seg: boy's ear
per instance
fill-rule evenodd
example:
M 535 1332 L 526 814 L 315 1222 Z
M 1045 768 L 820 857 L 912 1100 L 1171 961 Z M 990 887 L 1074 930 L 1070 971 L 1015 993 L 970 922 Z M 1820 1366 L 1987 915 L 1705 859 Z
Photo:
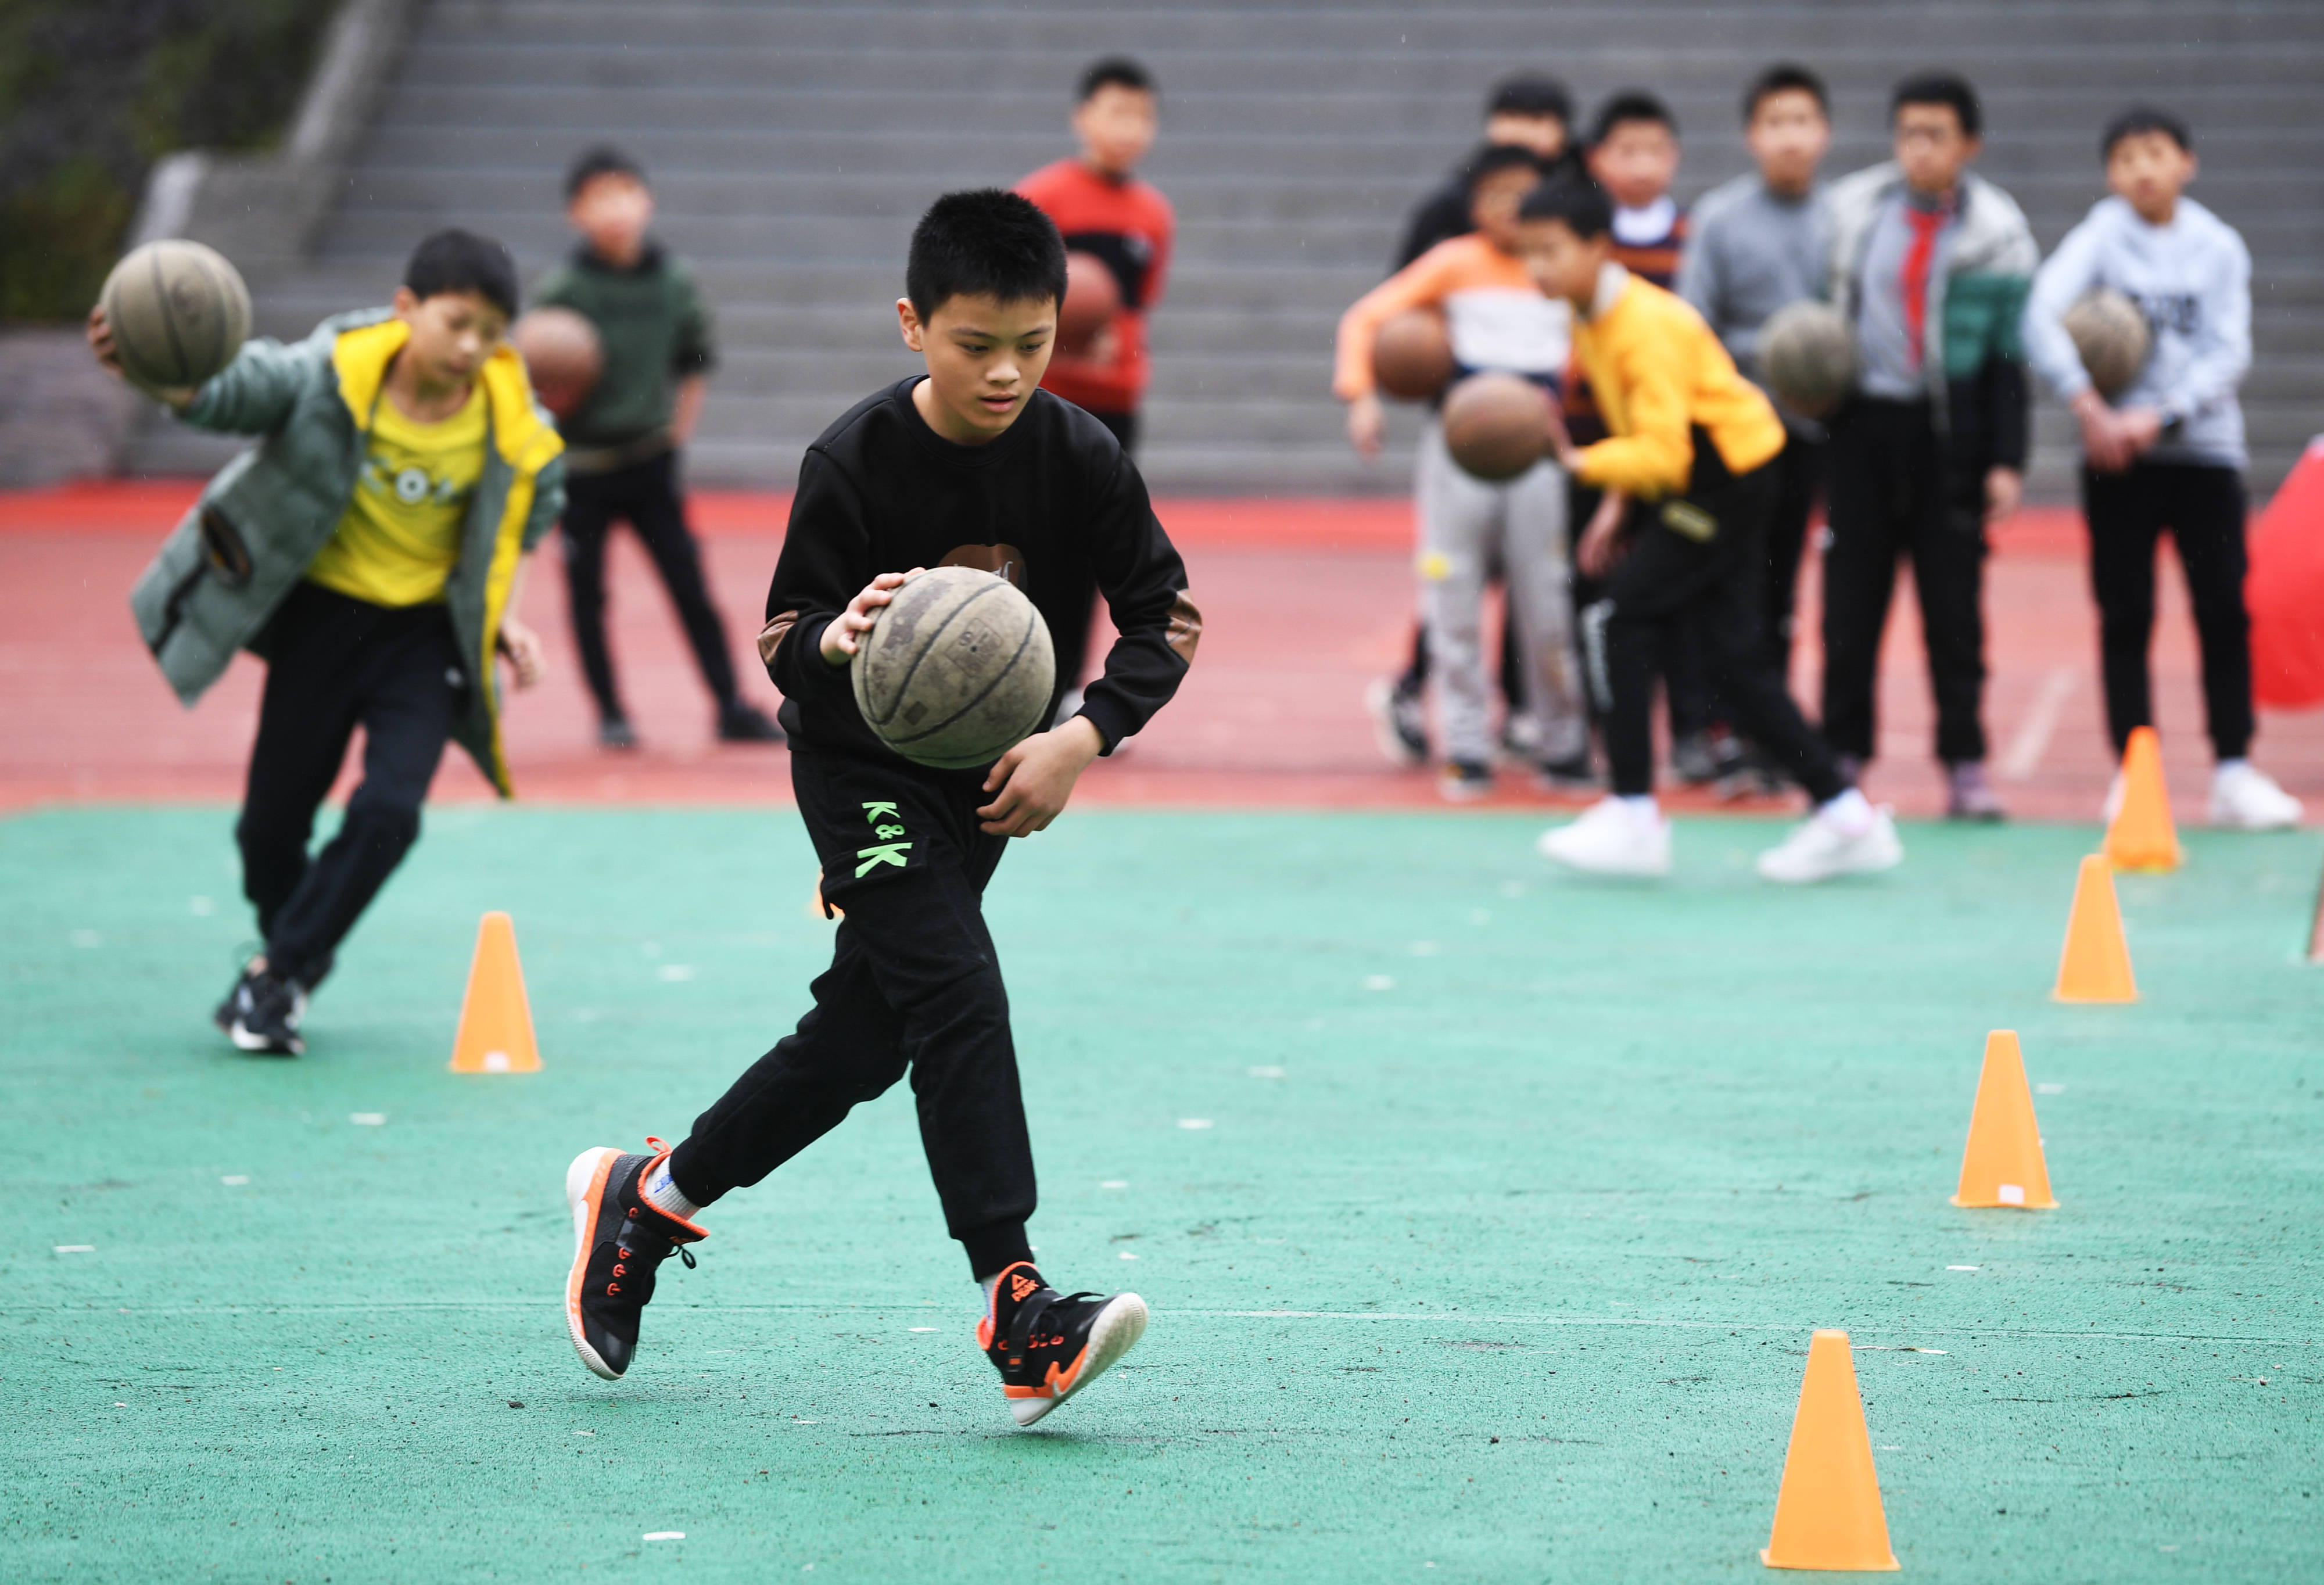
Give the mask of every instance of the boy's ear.
M 909 299 L 899 298 L 896 306 L 902 338 L 908 348 L 916 353 L 924 353 L 925 327 Z
M 423 300 L 409 287 L 400 285 L 396 290 L 392 299 L 392 307 L 396 318 L 410 321 Z

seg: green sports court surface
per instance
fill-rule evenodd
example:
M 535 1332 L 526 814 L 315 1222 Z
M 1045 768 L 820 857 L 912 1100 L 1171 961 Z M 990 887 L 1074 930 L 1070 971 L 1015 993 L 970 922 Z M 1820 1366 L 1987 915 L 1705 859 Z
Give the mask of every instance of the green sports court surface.
M 2182 872 L 2121 883 L 2142 1004 L 2070 1009 L 2046 1000 L 2085 828 L 1907 829 L 1908 866 L 1872 881 L 1779 892 L 1749 874 L 1770 825 L 1711 819 L 1681 827 L 1677 877 L 1648 888 L 1561 880 L 1532 856 L 1530 819 L 1080 812 L 1011 853 L 989 901 L 1010 985 L 1045 1201 L 1033 1234 L 1060 1286 L 1139 1288 L 1156 1320 L 1125 1366 L 1030 1433 L 1015 1433 L 970 1334 L 976 1296 L 939 1217 L 901 1087 L 762 1184 L 714 1208 L 698 1271 L 669 1265 L 631 1377 L 605 1385 L 582 1371 L 563 1336 L 564 1165 L 580 1147 L 672 1135 L 798 1013 L 831 928 L 807 913 L 812 860 L 788 812 L 443 808 L 311 1010 L 303 1061 L 238 1057 L 205 1022 L 247 933 L 224 808 L 42 811 L 0 822 L 5 979 L 0 1071 L 17 1210 L 0 1269 L 0 1368 L 9 1387 L 0 1550 L 11 1580 L 1757 1580 L 1811 1328 L 1849 1328 L 1894 1542 L 1908 1578 L 1953 1581 L 2310 1580 L 2323 1576 L 2324 974 L 2300 961 L 2324 843 L 2191 833 Z M 2061 1211 L 1969 1213 L 1948 1205 L 1987 1030 L 2022 1031 Z M 531 1076 L 457 1078 L 444 1070 L 477 916 L 514 914 L 547 1067 Z

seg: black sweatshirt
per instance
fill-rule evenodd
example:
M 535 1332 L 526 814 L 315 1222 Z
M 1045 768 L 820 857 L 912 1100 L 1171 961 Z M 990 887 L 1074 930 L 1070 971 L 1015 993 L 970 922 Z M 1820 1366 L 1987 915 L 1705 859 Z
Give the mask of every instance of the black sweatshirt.
M 1010 429 L 982 447 L 958 446 L 937 436 L 919 415 L 910 395 L 920 375 L 860 401 L 807 447 L 759 644 L 770 677 L 786 696 L 780 720 L 797 742 L 893 759 L 862 720 L 846 668 L 829 665 L 819 653 L 823 631 L 878 574 L 960 564 L 1003 573 L 1029 596 L 1047 624 L 1058 655 L 1081 654 L 1095 593 L 1102 592 L 1119 635 L 1079 711 L 1099 730 L 1108 753 L 1171 699 L 1193 659 L 1202 619 L 1186 594 L 1185 566 L 1153 512 L 1142 478 L 1110 431 L 1081 409 L 1038 389 Z M 1051 709 L 1079 679 L 1059 675 Z

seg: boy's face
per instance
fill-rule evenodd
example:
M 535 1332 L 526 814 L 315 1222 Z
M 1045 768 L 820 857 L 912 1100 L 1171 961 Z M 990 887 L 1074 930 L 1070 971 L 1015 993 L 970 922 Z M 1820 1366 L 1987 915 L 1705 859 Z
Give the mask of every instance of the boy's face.
M 1964 134 L 1957 111 L 1950 104 L 1907 104 L 1897 107 L 1894 127 L 1895 154 L 1912 189 L 1932 198 L 1950 194 L 1981 147 L 1980 140 Z
M 1158 109 L 1154 94 L 1114 82 L 1102 85 L 1075 109 L 1071 124 L 1082 145 L 1085 161 L 1102 174 L 1120 178 L 1130 175 L 1150 150 L 1158 132 Z
M 1814 95 L 1803 89 L 1786 89 L 1765 95 L 1755 106 L 1745 134 L 1748 145 L 1767 186 L 1778 193 L 1795 194 L 1806 191 L 1829 145 L 1831 127 Z
M 1618 206 L 1628 208 L 1644 207 L 1665 195 L 1671 188 L 1680 163 L 1679 141 L 1668 127 L 1655 121 L 1619 122 L 1589 154 L 1590 171 Z
M 2168 134 L 2158 130 L 2130 134 L 2117 140 L 2107 153 L 2107 180 L 2109 189 L 2127 201 L 2148 223 L 2162 224 L 2172 218 L 2180 194 L 2196 174 L 2199 161 L 2193 152 L 2183 148 Z
M 474 290 L 438 292 L 421 299 L 407 287 L 399 287 L 392 300 L 395 316 L 410 327 L 410 337 L 399 356 L 410 361 L 422 385 L 452 386 L 469 383 L 500 342 L 509 319 L 503 309 Z
M 956 443 L 975 444 L 999 437 L 1021 413 L 1049 364 L 1054 345 L 1057 304 L 1051 299 L 1004 302 L 988 295 L 954 295 L 936 306 L 924 321 L 906 298 L 897 303 L 905 344 L 925 357 L 933 407 L 932 427 Z
M 1522 221 L 1517 227 L 1517 253 L 1532 280 L 1545 296 L 1567 301 L 1578 309 L 1586 308 L 1594 298 L 1601 267 L 1610 258 L 1611 238 L 1605 234 L 1584 239 L 1561 219 L 1535 219 Z
M 1518 209 L 1526 195 L 1540 184 L 1540 174 L 1529 167 L 1517 166 L 1490 172 L 1478 180 L 1471 189 L 1471 209 L 1472 221 L 1479 234 L 1502 252 L 1515 252 Z
M 1565 123 L 1556 115 L 1498 112 L 1488 117 L 1485 129 L 1485 140 L 1489 145 L 1524 147 L 1545 161 L 1555 159 L 1564 151 L 1569 133 Z
M 591 178 L 574 196 L 568 206 L 568 220 L 598 257 L 620 266 L 632 264 L 641 254 L 655 207 L 649 189 L 639 179 L 623 172 L 609 172 Z

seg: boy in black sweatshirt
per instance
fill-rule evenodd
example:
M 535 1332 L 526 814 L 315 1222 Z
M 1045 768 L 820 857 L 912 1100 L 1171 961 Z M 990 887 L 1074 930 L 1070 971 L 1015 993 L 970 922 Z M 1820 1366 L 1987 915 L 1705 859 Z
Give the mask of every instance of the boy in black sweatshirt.
M 1065 247 L 1053 224 L 1025 198 L 989 189 L 940 198 L 915 229 L 899 316 L 904 337 L 928 370 L 858 402 L 808 447 L 759 644 L 783 694 L 798 803 L 823 868 L 822 897 L 842 914 L 832 965 L 812 986 L 815 1006 L 669 1148 L 650 1138 L 650 1156 L 593 1148 L 567 1169 L 577 1246 L 566 1292 L 568 1330 L 585 1365 L 610 1380 L 627 1368 L 660 1260 L 706 1234 L 693 1218 L 730 1189 L 756 1183 L 910 1070 L 924 1144 L 948 1224 L 987 1295 L 978 1341 L 1000 1372 L 1015 1421 L 1029 1425 L 1111 1365 L 1142 1334 L 1148 1312 L 1139 1295 L 1058 1295 L 1033 1267 L 1025 1225 L 1036 1204 L 1034 1173 L 1001 979 L 980 899 L 1010 838 L 1041 831 L 1063 810 L 1084 768 L 1134 733 L 1176 693 L 1201 631 L 1181 561 L 1155 517 L 1139 472 L 1102 422 L 1038 386 L 1049 357 L 1065 284 Z M 893 592 L 923 567 L 982 567 L 1017 583 L 1040 611 L 1064 654 L 1102 592 L 1120 634 L 1075 716 L 1013 747 L 987 770 L 944 771 L 912 765 L 877 742 L 854 705 L 847 664 Z

